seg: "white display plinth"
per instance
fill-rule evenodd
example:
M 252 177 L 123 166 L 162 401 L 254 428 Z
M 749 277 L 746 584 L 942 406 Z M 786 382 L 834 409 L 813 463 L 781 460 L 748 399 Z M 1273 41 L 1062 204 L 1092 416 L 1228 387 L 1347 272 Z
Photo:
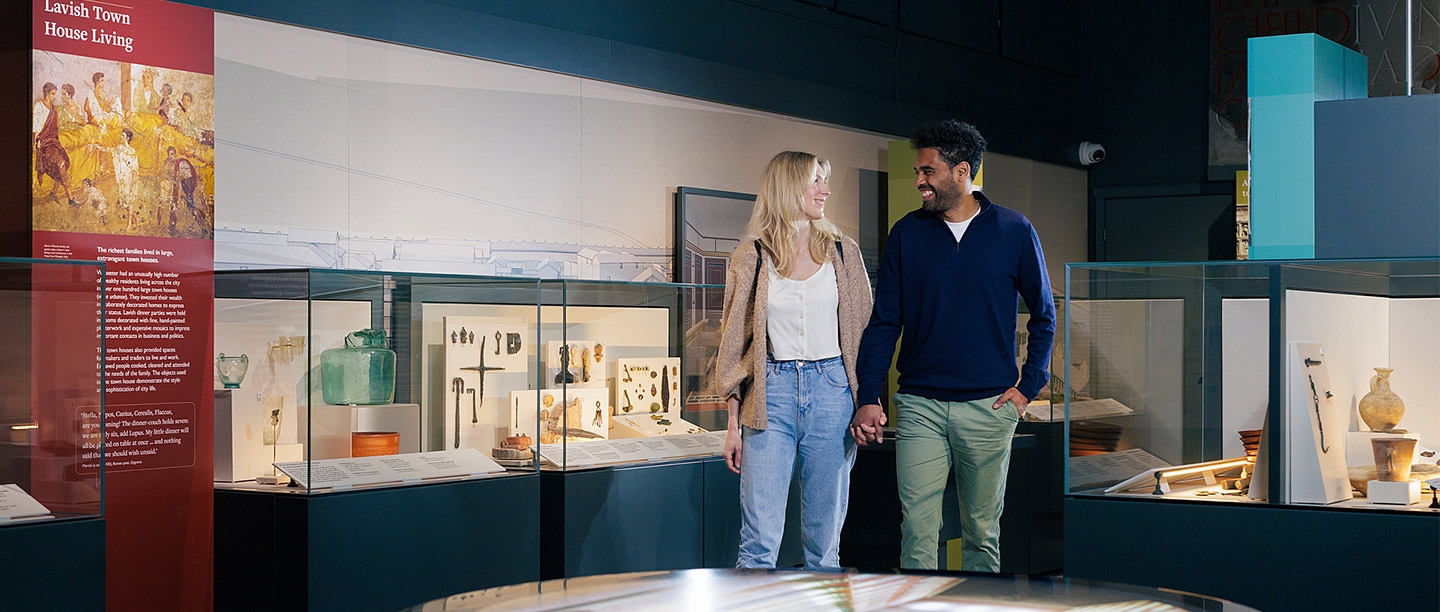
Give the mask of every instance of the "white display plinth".
M 1419 481 L 1412 480 L 1401 482 L 1394 482 L 1375 480 L 1368 481 L 1366 496 L 1371 503 L 1394 505 L 1409 505 L 1419 502 L 1421 498 Z
M 215 393 L 214 482 L 237 482 L 254 480 L 262 474 L 273 473 L 272 463 L 304 460 L 304 444 L 265 445 L 263 441 L 264 420 L 262 403 L 256 391 L 240 389 L 215 389 Z

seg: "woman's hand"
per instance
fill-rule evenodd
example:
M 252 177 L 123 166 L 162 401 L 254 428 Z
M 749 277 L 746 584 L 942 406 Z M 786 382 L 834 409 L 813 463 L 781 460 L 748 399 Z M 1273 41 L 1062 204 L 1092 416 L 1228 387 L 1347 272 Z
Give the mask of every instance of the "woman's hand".
M 722 453 L 725 459 L 727 467 L 733 472 L 739 474 L 740 470 L 742 450 L 742 436 L 738 426 L 733 426 L 727 429 L 727 435 Z

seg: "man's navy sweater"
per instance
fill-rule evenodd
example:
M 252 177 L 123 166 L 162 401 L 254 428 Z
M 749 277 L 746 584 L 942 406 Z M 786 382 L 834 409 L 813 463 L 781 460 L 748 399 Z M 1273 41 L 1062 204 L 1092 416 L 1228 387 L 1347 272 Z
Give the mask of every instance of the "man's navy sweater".
M 991 203 L 981 192 L 975 192 L 980 208 L 958 243 L 941 215 L 915 210 L 895 223 L 887 239 L 881 259 L 873 313 L 861 343 L 857 367 L 859 405 L 878 403 L 898 337 L 903 336 L 897 363 L 899 392 L 942 401 L 968 401 L 996 396 L 1013 386 L 1032 400 L 1048 381 L 1048 366 L 1055 333 L 1055 308 L 1040 242 L 1029 220 L 1019 213 Z M 1017 371 L 1014 349 L 1018 294 L 1025 302 L 1030 312 L 1028 351 L 1021 376 Z

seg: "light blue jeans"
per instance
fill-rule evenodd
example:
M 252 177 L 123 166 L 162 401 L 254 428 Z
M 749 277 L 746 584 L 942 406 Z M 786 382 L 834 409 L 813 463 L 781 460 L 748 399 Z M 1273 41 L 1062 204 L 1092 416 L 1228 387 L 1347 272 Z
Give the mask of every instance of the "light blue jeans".
M 839 539 L 848 505 L 850 473 L 857 450 L 847 428 L 855 410 L 847 376 L 841 357 L 820 361 L 767 362 L 766 394 L 767 428 L 761 431 L 742 426 L 740 496 L 742 520 L 737 568 L 774 568 L 784 530 L 787 501 L 793 470 L 799 468 L 804 565 L 807 570 L 839 570 Z

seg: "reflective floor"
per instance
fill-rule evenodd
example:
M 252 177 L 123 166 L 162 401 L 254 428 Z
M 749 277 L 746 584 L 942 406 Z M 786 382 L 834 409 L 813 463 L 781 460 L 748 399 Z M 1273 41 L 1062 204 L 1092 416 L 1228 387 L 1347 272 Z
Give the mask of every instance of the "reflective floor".
M 981 575 L 875 574 L 847 573 L 834 574 L 787 571 L 704 569 L 607 575 L 515 585 L 459 594 L 411 608 L 405 612 L 500 611 L 616 611 L 683 610 L 706 611 L 768 611 L 835 610 L 859 612 L 890 610 L 948 612 L 1008 612 L 1076 610 L 1090 612 L 1166 612 L 1170 611 L 1253 612 L 1252 608 L 1211 598 L 1152 589 L 1061 578 L 1034 578 Z

